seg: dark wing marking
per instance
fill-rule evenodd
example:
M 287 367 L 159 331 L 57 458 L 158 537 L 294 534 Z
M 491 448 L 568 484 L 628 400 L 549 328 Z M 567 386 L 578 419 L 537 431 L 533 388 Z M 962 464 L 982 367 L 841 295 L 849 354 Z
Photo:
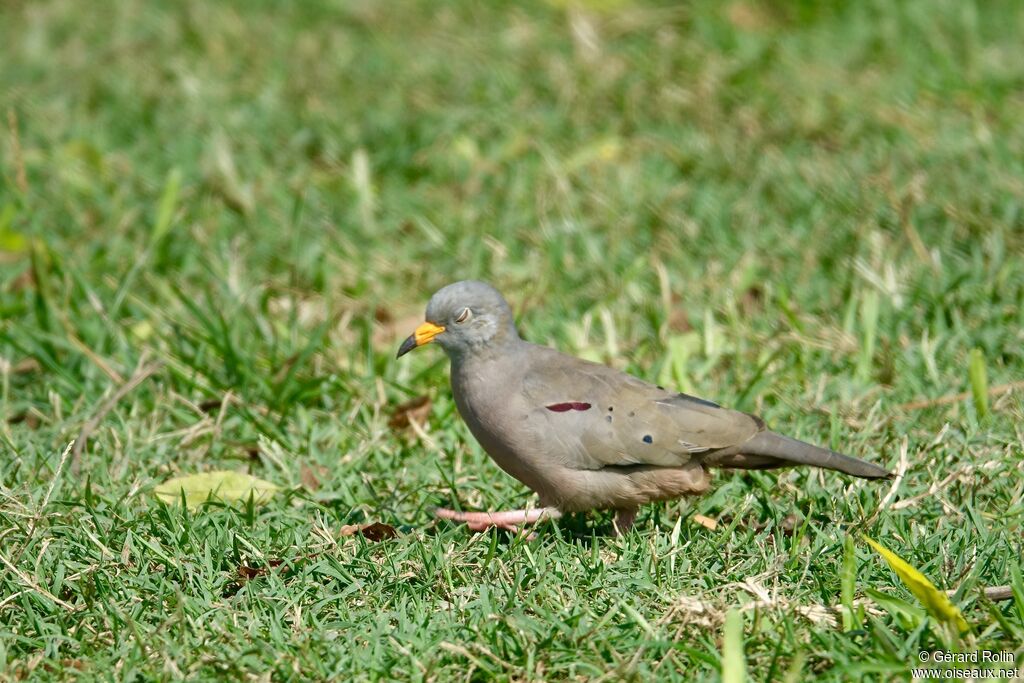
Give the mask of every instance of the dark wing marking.
M 547 410 L 554 412 L 581 411 L 589 410 L 592 407 L 590 403 L 582 402 L 566 402 L 562 403 L 556 403 L 545 406 Z

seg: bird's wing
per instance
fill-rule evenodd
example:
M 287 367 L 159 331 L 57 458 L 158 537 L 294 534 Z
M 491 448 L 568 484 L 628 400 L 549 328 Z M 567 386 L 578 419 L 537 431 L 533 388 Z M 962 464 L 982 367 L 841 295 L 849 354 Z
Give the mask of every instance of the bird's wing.
M 689 395 L 671 392 L 616 370 L 549 350 L 550 353 L 537 354 L 524 374 L 524 392 L 533 412 L 545 426 L 544 432 L 561 442 L 562 448 L 550 449 L 565 454 L 565 465 L 581 469 L 597 469 L 610 466 L 644 465 L 678 467 L 704 454 L 738 446 L 763 429 L 763 423 L 757 418 Z

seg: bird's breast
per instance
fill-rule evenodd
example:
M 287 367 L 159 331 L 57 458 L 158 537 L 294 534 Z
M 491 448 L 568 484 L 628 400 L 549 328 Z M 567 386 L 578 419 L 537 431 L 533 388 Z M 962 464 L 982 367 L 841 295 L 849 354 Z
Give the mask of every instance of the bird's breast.
M 515 375 L 504 377 L 500 387 L 486 378 L 494 378 L 494 373 L 465 367 L 458 371 L 453 367 L 452 378 L 452 389 L 457 408 L 473 435 L 490 457 L 505 471 L 540 494 L 550 486 L 555 473 L 544 462 L 535 442 L 535 432 L 531 424 L 532 416 L 519 388 L 515 386 Z

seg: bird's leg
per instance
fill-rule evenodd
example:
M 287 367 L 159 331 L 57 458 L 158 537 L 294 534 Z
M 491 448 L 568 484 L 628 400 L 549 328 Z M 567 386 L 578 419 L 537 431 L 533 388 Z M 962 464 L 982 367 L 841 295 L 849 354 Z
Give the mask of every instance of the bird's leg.
M 629 508 L 617 509 L 613 524 L 614 535 L 619 536 L 624 535 L 632 526 L 635 520 L 638 511 L 636 507 Z
M 463 512 L 442 508 L 435 509 L 435 517 L 466 523 L 469 528 L 474 531 L 483 531 L 492 526 L 514 532 L 518 532 L 521 525 L 534 523 L 543 519 L 554 519 L 560 517 L 562 513 L 556 508 L 547 507 L 529 509 L 487 512 Z

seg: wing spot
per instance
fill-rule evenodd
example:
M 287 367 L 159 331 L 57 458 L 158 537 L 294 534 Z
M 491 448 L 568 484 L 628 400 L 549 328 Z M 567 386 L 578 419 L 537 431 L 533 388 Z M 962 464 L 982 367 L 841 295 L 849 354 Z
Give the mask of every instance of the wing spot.
M 585 411 L 591 409 L 591 404 L 583 402 L 566 402 L 564 403 L 559 403 L 547 405 L 546 407 L 549 411 L 556 412 L 565 412 L 574 410 L 577 411 Z
M 642 440 L 646 443 L 648 444 L 652 444 L 653 442 L 652 436 L 648 434 L 649 435 L 644 435 Z
M 610 423 L 611 421 L 612 423 L 612 417 L 611 415 L 607 415 L 606 417 L 606 421 Z

